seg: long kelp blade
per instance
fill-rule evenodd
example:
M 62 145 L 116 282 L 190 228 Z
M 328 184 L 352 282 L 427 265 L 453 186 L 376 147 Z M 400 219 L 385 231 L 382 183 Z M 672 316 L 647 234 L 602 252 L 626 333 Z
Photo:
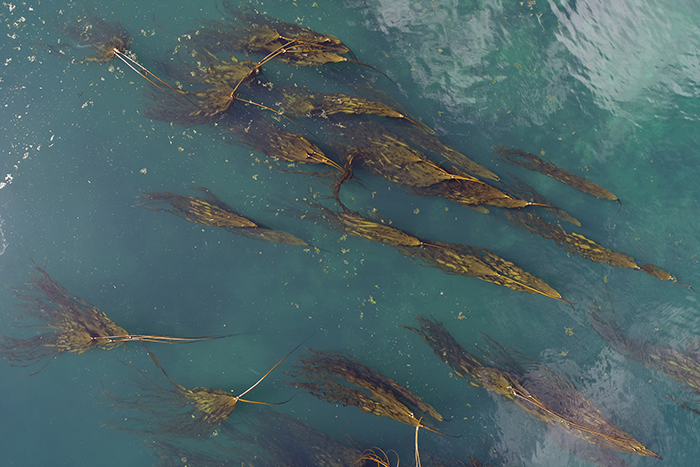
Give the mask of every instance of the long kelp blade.
M 577 176 L 565 170 L 559 168 L 555 165 L 549 162 L 543 160 L 535 154 L 528 153 L 521 149 L 513 149 L 502 146 L 494 146 L 493 148 L 503 160 L 512 164 L 520 165 L 530 170 L 536 171 L 554 178 L 559 181 L 569 185 L 578 190 L 600 198 L 619 201 L 618 197 L 606 189 L 586 179 Z

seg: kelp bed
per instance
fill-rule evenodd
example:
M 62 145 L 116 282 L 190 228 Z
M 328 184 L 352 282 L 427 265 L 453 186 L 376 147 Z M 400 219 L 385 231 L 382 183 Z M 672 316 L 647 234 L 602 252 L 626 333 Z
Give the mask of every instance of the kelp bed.
M 129 50 L 132 37 L 119 25 L 86 14 L 56 26 L 60 33 L 91 53 L 83 61 L 103 63 L 118 59 L 148 81 L 146 117 L 185 127 L 208 124 L 277 163 L 279 168 L 327 183 L 329 203 L 310 203 L 300 218 L 320 219 L 347 234 L 390 246 L 416 263 L 449 274 L 475 278 L 519 292 L 541 295 L 573 306 L 552 285 L 484 247 L 425 239 L 347 208 L 341 201 L 341 187 L 363 177 L 358 172 L 376 175 L 418 196 L 438 196 L 484 214 L 495 208 L 513 223 L 554 242 L 568 252 L 606 265 L 643 271 L 661 280 L 681 283 L 669 273 L 650 263 L 638 266 L 633 258 L 545 220 L 534 211 L 545 209 L 579 228 L 582 223 L 513 175 L 514 184 L 506 185 L 500 176 L 442 142 L 436 132 L 372 84 L 356 85 L 351 91 L 329 92 L 270 81 L 264 70 L 272 61 L 296 67 L 319 67 L 348 62 L 385 74 L 358 59 L 342 40 L 224 1 L 221 21 L 208 21 L 181 37 L 173 59 L 159 64 L 164 80 L 140 64 Z M 252 386 L 237 396 L 228 391 L 200 386 L 189 389 L 171 379 L 153 353 L 146 349 L 165 379 L 139 369 L 130 387 L 137 391 L 124 397 L 105 392 L 113 407 L 139 410 L 143 414 L 116 428 L 156 437 L 155 450 L 162 465 L 312 465 L 323 466 L 378 465 L 389 467 L 393 459 L 378 447 L 362 451 L 338 442 L 291 417 L 266 410 L 233 423 L 230 419 L 239 402 L 268 405 L 285 404 L 241 399 L 277 367 L 288 354 Z M 485 337 L 488 346 L 473 354 L 462 347 L 438 320 L 419 315 L 417 328 L 411 327 L 458 376 L 518 406 L 529 415 L 593 446 L 661 458 L 605 417 L 568 380 Z M 21 314 L 34 322 L 20 327 L 41 328 L 41 333 L 25 339 L 0 336 L 0 354 L 12 365 L 27 366 L 68 353 L 81 354 L 95 348 L 106 350 L 131 342 L 185 343 L 226 337 L 185 338 L 130 334 L 84 299 L 72 295 L 36 264 L 29 285 L 10 289 L 19 301 Z M 356 407 L 366 413 L 389 418 L 415 428 L 415 462 L 419 467 L 418 430 L 445 420 L 439 412 L 407 388 L 343 352 L 310 350 L 288 374 L 293 386 L 331 404 Z M 153 212 L 166 212 L 200 225 L 222 228 L 233 234 L 270 242 L 309 247 L 308 243 L 287 232 L 275 230 L 241 214 L 206 188 L 195 187 L 204 197 L 152 191 L 141 193 L 136 204 Z M 590 309 L 591 325 L 609 345 L 624 354 L 687 384 L 695 394 L 700 394 L 700 370 L 697 347 L 684 352 L 627 338 L 614 320 Z M 620 201 L 611 191 L 524 150 L 493 146 L 502 160 L 546 175 L 597 198 Z M 616 465 L 607 451 L 596 451 L 588 458 L 600 465 Z M 219 436 L 217 449 L 195 448 L 187 444 L 190 440 L 205 441 Z M 472 456 L 467 460 L 451 460 L 449 465 L 482 465 Z M 308 172 L 306 165 L 325 166 L 321 172 Z M 683 408 L 699 413 L 682 401 Z

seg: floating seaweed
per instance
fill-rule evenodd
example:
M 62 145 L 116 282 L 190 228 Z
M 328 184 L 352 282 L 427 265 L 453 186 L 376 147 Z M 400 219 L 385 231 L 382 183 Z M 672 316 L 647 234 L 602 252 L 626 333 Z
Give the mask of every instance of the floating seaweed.
M 131 35 L 121 26 L 120 22 L 108 22 L 89 13 L 84 12 L 66 21 L 55 22 L 54 26 L 60 33 L 78 43 L 79 47 L 93 49 L 94 55 L 85 58 L 84 62 L 108 62 L 114 59 L 116 55 L 115 51 L 124 55 L 131 45 Z
M 229 417 L 240 402 L 265 405 L 280 405 L 287 402 L 276 403 L 247 400 L 242 398 L 261 383 L 276 367 L 308 340 L 311 335 L 281 359 L 253 385 L 237 396 L 224 390 L 199 387 L 188 389 L 172 380 L 154 354 L 146 348 L 149 355 L 156 365 L 163 373 L 174 390 L 161 385 L 152 377 L 139 370 L 141 378 L 134 381 L 141 395 L 130 398 L 121 398 L 105 391 L 105 396 L 112 400 L 112 405 L 117 408 L 138 410 L 149 413 L 148 419 L 134 419 L 144 424 L 140 429 L 115 427 L 137 432 L 155 434 L 168 434 L 203 439 L 212 434 L 219 434 L 212 431 Z
M 426 241 L 394 227 L 368 219 L 360 214 L 347 208 L 336 198 L 342 211 L 335 211 L 316 204 L 311 204 L 326 221 L 347 233 L 373 241 L 384 243 L 393 247 L 403 254 L 423 264 L 440 270 L 447 274 L 473 277 L 518 291 L 533 294 L 539 294 L 570 304 L 562 295 L 542 280 L 532 275 L 510 262 L 485 249 L 430 240 Z
M 559 168 L 550 162 L 545 161 L 536 155 L 527 153 L 521 149 L 513 149 L 501 146 L 494 146 L 493 148 L 499 155 L 501 159 L 511 164 L 515 164 L 520 165 L 530 170 L 536 171 L 551 177 L 578 190 L 600 198 L 619 201 L 619 198 L 611 192 L 588 180 L 577 176 L 565 170 Z
M 16 287 L 9 290 L 20 300 L 20 306 L 25 316 L 43 323 L 18 326 L 19 327 L 33 327 L 49 330 L 28 339 L 16 339 L 0 334 L 0 354 L 13 366 L 29 366 L 49 358 L 54 358 L 66 352 L 82 354 L 94 348 L 108 350 L 130 342 L 139 342 L 186 343 L 207 340 L 218 339 L 226 336 L 195 338 L 183 338 L 149 335 L 137 335 L 128 333 L 125 329 L 117 325 L 102 311 L 81 298 L 72 295 L 62 286 L 56 282 L 39 266 L 32 265 L 38 275 L 31 274 L 32 280 L 25 288 Z M 39 371 L 46 366 L 47 362 Z
M 557 427 L 570 434 L 602 447 L 662 459 L 602 415 L 593 405 L 569 383 L 554 372 L 533 364 L 515 352 L 507 350 L 491 339 L 484 335 L 489 345 L 488 349 L 482 351 L 481 359 L 465 350 L 452 336 L 438 320 L 424 316 L 417 317 L 420 328 L 404 327 L 419 334 L 441 360 L 449 364 L 457 375 L 467 379 L 472 386 L 480 387 L 499 395 L 516 404 L 532 417 Z M 525 366 L 532 367 L 527 372 Z
M 357 61 L 349 48 L 334 36 L 319 33 L 310 29 L 269 17 L 252 8 L 224 0 L 223 5 L 226 16 L 226 22 L 213 21 L 206 23 L 205 27 L 190 33 L 194 43 L 213 51 L 242 52 L 249 54 L 259 54 L 266 55 L 281 49 L 284 51 L 274 56 L 277 61 L 299 67 L 320 66 L 333 63 L 352 62 L 372 69 L 385 76 L 385 74 L 370 65 Z M 344 54 L 350 54 L 353 58 L 346 58 Z
M 339 170 L 344 170 L 336 162 L 326 156 L 321 149 L 314 144 L 307 138 L 299 134 L 287 132 L 266 119 L 252 117 L 244 126 L 238 123 L 227 126 L 227 131 L 234 134 L 244 143 L 269 158 L 293 164 L 324 164 Z
M 574 232 L 567 232 L 559 225 L 550 224 L 536 214 L 511 211 L 506 211 L 506 215 L 510 221 L 517 225 L 521 225 L 531 232 L 538 234 L 544 238 L 554 240 L 559 246 L 564 248 L 567 252 L 575 254 L 592 261 L 610 265 L 614 267 L 626 268 L 643 271 L 661 280 L 675 282 L 694 291 L 692 287 L 678 281 L 669 273 L 651 264 L 646 264 L 641 267 L 637 265 L 632 257 L 623 253 L 613 251 L 604 247 L 582 235 Z
M 605 318 L 600 312 L 598 307 L 591 305 L 589 309 L 589 319 L 593 328 L 609 346 L 630 360 L 640 362 L 647 366 L 663 373 L 687 385 L 687 389 L 700 396 L 700 345 L 697 341 L 688 345 L 685 351 L 678 350 L 655 343 L 626 337 L 619 328 L 613 309 Z M 669 397 L 669 399 L 679 403 L 685 409 L 700 414 L 698 410 L 692 408 L 685 402 Z
M 298 381 L 286 383 L 305 390 L 310 394 L 324 401 L 345 406 L 355 406 L 364 412 L 380 416 L 384 416 L 416 428 L 415 439 L 416 466 L 420 467 L 420 459 L 418 449 L 418 431 L 420 427 L 435 431 L 422 423 L 425 413 L 439 421 L 444 421 L 443 417 L 432 407 L 410 391 L 393 380 L 369 368 L 350 356 L 339 352 L 309 350 L 311 354 L 299 358 L 299 364 L 290 374 Z M 421 417 L 416 417 L 415 413 L 422 413 Z
M 350 96 L 343 94 L 334 94 L 312 91 L 302 86 L 286 86 L 281 88 L 282 100 L 282 108 L 287 112 L 300 117 L 326 117 L 337 114 L 371 114 L 379 116 L 405 120 L 414 124 L 426 132 L 435 133 L 430 128 L 414 119 L 382 103 L 358 97 Z
M 286 232 L 271 229 L 239 214 L 204 187 L 193 187 L 204 193 L 206 199 L 166 192 L 153 192 L 145 193 L 138 198 L 138 205 L 155 212 L 163 211 L 171 213 L 179 217 L 198 224 L 215 227 L 221 227 L 234 234 L 265 241 L 277 243 L 282 243 L 295 246 L 309 246 L 306 242 Z M 157 207 L 164 203 L 170 204 L 171 209 Z
M 409 145 L 402 138 L 376 123 L 366 120 L 356 122 L 343 124 L 342 129 L 335 129 L 337 136 L 345 139 L 350 144 L 345 150 L 347 158 L 351 158 L 351 164 L 345 164 L 346 170 L 351 170 L 356 166 L 405 187 L 415 194 L 422 196 L 440 196 L 470 207 L 485 205 L 507 208 L 521 208 L 535 203 L 515 198 L 506 193 L 455 167 L 443 168 Z

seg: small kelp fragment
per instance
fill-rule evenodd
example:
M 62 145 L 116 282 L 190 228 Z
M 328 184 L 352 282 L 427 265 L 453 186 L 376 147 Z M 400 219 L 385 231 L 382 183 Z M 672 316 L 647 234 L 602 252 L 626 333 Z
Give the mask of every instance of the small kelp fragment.
M 53 25 L 60 33 L 79 43 L 78 47 L 93 49 L 94 55 L 85 58 L 85 62 L 109 62 L 115 58 L 115 50 L 121 53 L 125 53 L 131 45 L 131 38 L 128 32 L 124 30 L 119 22 L 110 23 L 89 13 L 82 13 L 66 21 L 58 21 Z
M 554 206 L 533 188 L 520 180 L 512 174 L 508 174 L 512 177 L 516 184 L 509 184 L 506 188 L 508 192 L 522 199 L 528 199 L 538 204 L 548 206 L 544 207 L 561 219 L 580 227 L 581 223 L 575 218 L 564 211 Z
M 304 87 L 292 86 L 281 87 L 282 99 L 282 107 L 287 112 L 299 117 L 309 116 L 316 117 L 325 117 L 339 113 L 348 114 L 371 114 L 379 116 L 406 120 L 422 128 L 426 126 L 382 103 L 358 97 L 350 96 L 343 94 L 332 94 L 315 91 L 313 92 Z
M 609 191 L 586 179 L 577 176 L 565 170 L 559 168 L 550 162 L 545 161 L 536 155 L 527 153 L 521 149 L 513 149 L 501 146 L 494 146 L 493 148 L 503 160 L 509 163 L 520 165 L 530 170 L 536 171 L 554 178 L 559 181 L 569 185 L 578 190 L 600 198 L 619 201 L 618 197 Z
M 667 272 L 651 264 L 646 264 L 641 267 L 637 265 L 632 257 L 623 253 L 613 251 L 604 247 L 582 235 L 574 232 L 567 232 L 559 225 L 551 224 L 532 212 L 528 213 L 512 211 L 506 211 L 506 215 L 510 221 L 517 225 L 520 225 L 544 238 L 554 240 L 559 246 L 564 248 L 567 252 L 575 254 L 592 261 L 610 265 L 614 267 L 626 268 L 644 271 L 653 276 L 662 280 L 670 280 L 686 287 L 694 291 L 691 287 L 678 281 Z
M 288 233 L 271 229 L 239 214 L 204 187 L 194 187 L 204 193 L 206 199 L 166 192 L 153 192 L 145 193 L 138 198 L 138 205 L 155 212 L 164 211 L 198 224 L 215 227 L 222 227 L 234 234 L 270 242 L 281 243 L 297 246 L 309 246 L 304 241 Z M 160 207 L 164 202 L 170 205 L 171 209 Z
M 601 415 L 597 408 L 563 378 L 551 371 L 533 364 L 517 353 L 504 348 L 487 336 L 488 348 L 483 350 L 481 358 L 472 354 L 458 344 L 440 321 L 423 316 L 417 317 L 420 328 L 405 327 L 419 334 L 441 360 L 449 364 L 457 375 L 466 378 L 472 386 L 484 388 L 516 404 L 532 417 L 557 427 L 572 435 L 602 447 L 662 459 L 660 457 Z M 532 367 L 527 372 L 525 366 Z
M 700 396 L 700 345 L 696 342 L 688 345 L 685 351 L 675 349 L 650 341 L 639 339 L 633 339 L 625 336 L 619 327 L 615 316 L 614 309 L 604 316 L 598 307 L 592 304 L 589 308 L 589 320 L 594 329 L 609 346 L 630 360 L 640 362 L 647 366 L 663 373 L 687 385 L 687 389 Z M 685 402 L 679 402 L 684 409 L 698 413 L 695 409 L 691 409 Z M 677 402 L 674 398 L 668 398 Z
M 680 282 L 673 276 L 669 273 L 662 269 L 650 263 L 647 263 L 639 267 L 639 269 L 663 281 L 669 281 L 675 282 L 688 288 L 694 291 L 692 287 Z
M 0 334 L 0 355 L 13 365 L 28 366 L 49 358 L 54 358 L 66 352 L 82 354 L 94 348 L 108 350 L 127 343 L 139 341 L 146 342 L 181 343 L 215 339 L 221 337 L 189 338 L 180 338 L 163 336 L 130 334 L 123 328 L 115 324 L 105 313 L 82 298 L 72 295 L 62 286 L 56 282 L 39 266 L 32 265 L 38 275 L 31 274 L 32 281 L 24 288 L 10 288 L 11 292 L 19 299 L 23 315 L 41 323 L 20 326 L 49 330 L 29 339 L 14 339 Z

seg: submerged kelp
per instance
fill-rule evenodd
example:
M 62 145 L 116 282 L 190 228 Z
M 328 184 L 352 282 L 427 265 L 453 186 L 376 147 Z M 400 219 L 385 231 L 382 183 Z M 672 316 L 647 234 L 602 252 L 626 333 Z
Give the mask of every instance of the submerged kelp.
M 249 118 L 244 123 L 238 122 L 227 125 L 227 131 L 235 135 L 245 144 L 269 158 L 292 164 L 324 164 L 339 170 L 343 170 L 338 164 L 326 156 L 324 152 L 303 135 L 288 132 L 266 119 L 251 113 Z
M 569 383 L 551 371 L 526 361 L 522 356 L 501 346 L 485 336 L 490 347 L 479 356 L 471 354 L 458 343 L 439 321 L 425 316 L 418 316 L 419 328 L 405 327 L 419 334 L 441 360 L 449 364 L 457 375 L 467 379 L 472 386 L 484 388 L 516 404 L 532 417 L 557 427 L 568 433 L 598 446 L 660 459 L 658 455 L 651 451 L 607 419 L 581 394 Z
M 109 62 L 116 57 L 115 51 L 123 54 L 128 50 L 131 44 L 131 36 L 123 28 L 119 22 L 108 22 L 89 13 L 84 12 L 66 21 L 57 21 L 53 26 L 63 35 L 78 43 L 77 47 L 91 49 L 95 54 L 87 57 L 83 61 L 90 62 Z
M 421 426 L 421 417 L 416 415 L 428 414 L 439 422 L 445 420 L 432 406 L 422 401 L 422 399 L 395 381 L 369 368 L 350 356 L 341 352 L 319 351 L 309 349 L 311 353 L 298 359 L 299 363 L 290 374 L 297 381 L 286 383 L 304 389 L 312 395 L 332 404 L 357 407 L 364 412 L 387 417 L 414 427 Z
M 506 215 L 510 221 L 517 225 L 521 225 L 531 232 L 540 235 L 544 238 L 554 240 L 559 246 L 564 248 L 567 252 L 575 254 L 592 261 L 610 265 L 614 267 L 626 268 L 643 271 L 663 281 L 671 280 L 694 291 L 693 288 L 676 280 L 671 274 L 651 264 L 646 264 L 642 266 L 638 266 L 632 257 L 623 253 L 613 251 L 604 247 L 582 235 L 574 232 L 567 232 L 559 225 L 550 224 L 534 213 L 527 213 L 512 211 L 506 211 Z
M 613 310 L 604 316 L 598 307 L 591 305 L 589 309 L 589 319 L 593 328 L 609 346 L 630 360 L 640 362 L 677 380 L 686 384 L 688 389 L 697 395 L 700 395 L 700 344 L 696 341 L 688 344 L 685 351 L 677 350 L 660 344 L 639 339 L 631 339 L 624 335 L 619 327 Z M 680 403 L 683 408 L 696 413 L 700 413 L 697 409 L 690 408 L 687 403 L 670 399 Z
M 321 467 L 338 467 L 369 466 L 369 463 L 356 463 L 362 454 L 360 450 L 344 445 L 295 418 L 269 410 L 263 409 L 253 414 L 237 418 L 236 424 L 228 424 L 219 428 L 215 445 L 204 451 L 201 444 L 194 446 L 182 439 L 167 443 L 160 441 L 153 444 L 162 467 L 175 466 L 182 466 L 185 458 L 188 466 L 197 467 L 229 466 L 276 467 L 316 466 Z
M 536 155 L 527 153 L 521 149 L 513 149 L 501 146 L 494 146 L 493 148 L 499 155 L 501 159 L 509 163 L 520 165 L 530 170 L 536 171 L 549 176 L 578 190 L 600 198 L 619 201 L 618 197 L 611 192 L 588 180 L 577 176 L 565 170 L 559 168 L 550 162 L 545 161 Z
M 239 214 L 204 187 L 193 187 L 204 193 L 206 199 L 166 192 L 148 192 L 138 197 L 138 205 L 155 212 L 163 211 L 171 213 L 179 217 L 198 224 L 215 227 L 221 227 L 234 234 L 265 241 L 277 243 L 282 243 L 297 246 L 309 246 L 306 242 L 286 232 L 271 229 Z M 169 204 L 171 209 L 160 207 L 164 203 Z
M 310 205 L 320 212 L 320 216 L 332 225 L 337 227 L 349 234 L 359 236 L 368 240 L 384 243 L 395 248 L 401 253 L 414 259 L 423 264 L 440 270 L 448 274 L 473 277 L 518 291 L 533 294 L 539 294 L 568 303 L 558 292 L 542 280 L 532 275 L 488 250 L 460 244 L 423 240 L 394 227 L 368 219 L 356 212 L 348 209 L 337 199 L 342 211 L 335 211 L 316 204 Z

